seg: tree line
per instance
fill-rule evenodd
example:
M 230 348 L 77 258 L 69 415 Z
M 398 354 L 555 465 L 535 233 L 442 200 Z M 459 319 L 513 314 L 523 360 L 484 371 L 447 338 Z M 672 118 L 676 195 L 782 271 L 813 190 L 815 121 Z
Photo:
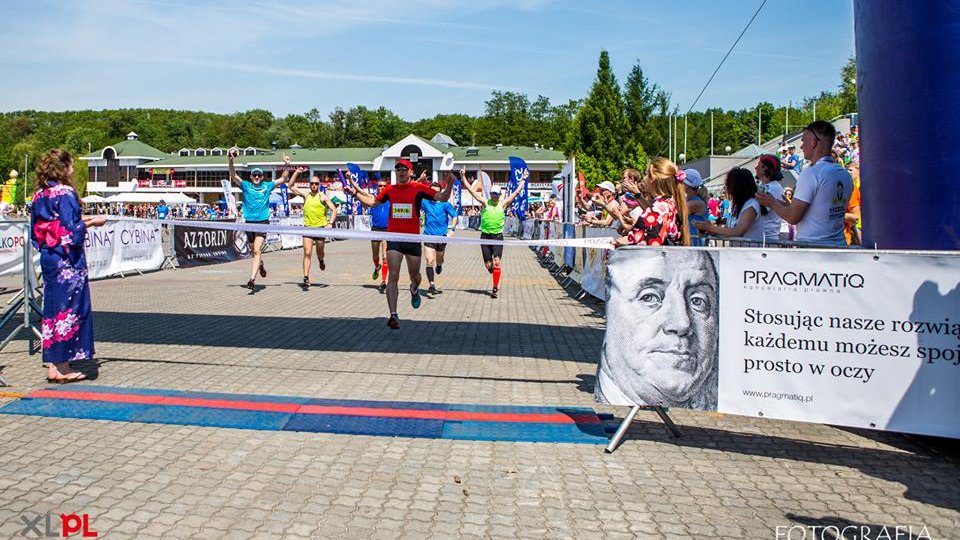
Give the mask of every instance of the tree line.
M 461 145 L 539 145 L 575 155 L 590 185 L 617 178 L 625 165 L 644 169 L 648 155 L 667 155 L 669 117 L 681 114 L 668 92 L 647 78 L 638 62 L 632 67 L 622 88 L 611 69 L 608 51 L 600 51 L 596 76 L 586 98 L 553 104 L 547 97 L 493 90 L 480 115 L 443 114 L 410 122 L 384 107 L 373 109 L 362 106 L 335 109 L 325 116 L 315 108 L 305 113 L 279 117 L 262 108 L 231 114 L 155 109 L 90 110 L 55 112 L 25 110 L 0 114 L 0 171 L 23 170 L 25 154 L 30 156 L 32 167 L 38 156 L 52 148 L 66 148 L 78 157 L 124 139 L 127 133 L 134 130 L 142 141 L 168 153 L 184 148 L 224 146 L 287 147 L 295 143 L 303 147 L 379 147 L 392 144 L 410 132 L 428 140 L 441 131 Z M 759 108 L 761 140 L 772 139 L 786 132 L 787 105 L 766 102 L 741 110 L 708 109 L 687 114 L 687 161 L 710 153 L 710 114 L 714 119 L 714 150 L 721 154 L 726 146 L 736 149 L 756 141 Z M 840 89 L 809 98 L 789 109 L 789 131 L 795 131 L 813 119 L 815 103 L 817 118 L 829 118 L 856 111 L 855 65 L 853 57 L 842 70 Z M 76 167 L 78 189 L 86 185 L 86 167 Z

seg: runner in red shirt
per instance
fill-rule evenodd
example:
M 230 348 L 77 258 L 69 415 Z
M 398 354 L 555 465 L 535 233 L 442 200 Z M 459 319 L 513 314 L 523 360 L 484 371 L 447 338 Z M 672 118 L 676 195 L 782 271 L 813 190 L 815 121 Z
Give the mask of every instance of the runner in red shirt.
M 398 159 L 395 166 L 397 183 L 380 191 L 376 197 L 361 188 L 351 176 L 349 180 L 354 191 L 354 195 L 363 205 L 370 207 L 389 202 L 390 208 L 387 231 L 397 233 L 420 234 L 420 208 L 422 200 L 435 200 L 441 202 L 449 199 L 455 177 L 449 172 L 445 188 L 437 194 L 427 185 L 411 181 L 413 166 L 408 159 Z M 399 320 L 397 311 L 398 289 L 401 261 L 406 260 L 410 281 L 411 304 L 414 309 L 419 308 L 421 301 L 419 290 L 421 279 L 420 270 L 422 246 L 420 242 L 400 242 L 388 241 L 386 254 L 389 273 L 386 293 L 390 316 L 386 324 L 392 329 L 399 329 Z

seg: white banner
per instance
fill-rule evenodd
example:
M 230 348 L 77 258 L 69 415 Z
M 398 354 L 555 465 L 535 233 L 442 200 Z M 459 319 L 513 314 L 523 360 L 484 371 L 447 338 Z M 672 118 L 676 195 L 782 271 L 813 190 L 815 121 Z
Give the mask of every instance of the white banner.
M 280 235 L 281 249 L 285 250 L 287 249 L 302 248 L 303 245 L 301 236 L 285 234 Z M 303 215 L 281 218 L 279 221 L 280 225 L 289 226 L 303 226 Z
M 606 281 L 606 269 L 609 250 L 588 249 L 585 254 L 581 287 L 588 293 L 601 300 L 607 300 Z M 615 238 L 619 235 L 615 230 L 606 228 L 586 228 L 584 238 Z
M 515 236 L 519 228 L 519 219 L 515 217 L 510 216 L 505 218 L 504 225 L 504 229 L 503 234 L 506 236 Z
M 561 223 L 551 221 L 549 224 L 549 239 L 562 239 L 563 237 Z M 554 262 L 562 266 L 564 262 L 563 251 L 563 247 L 555 245 L 551 247 L 551 251 L 554 257 Z
M 85 250 L 87 261 L 89 279 L 106 277 L 127 272 L 156 270 L 162 266 L 164 260 L 162 234 L 159 226 L 151 222 L 128 220 L 108 221 L 104 227 L 88 228 L 85 243 Z
M 859 251 L 730 249 L 724 250 L 668 249 L 620 249 L 610 256 L 606 338 L 598 375 L 597 399 L 620 405 L 643 404 L 714 410 L 726 413 L 960 438 L 960 424 L 955 420 L 960 402 L 960 254 L 896 254 Z
M 353 229 L 360 231 L 371 231 L 371 223 L 372 217 L 369 215 L 353 215 Z
M 26 232 L 28 227 L 28 223 L 23 221 L 13 222 L 4 222 L 0 221 L 0 275 L 9 275 L 22 273 L 23 269 L 24 245 Z M 34 251 L 33 256 L 36 264 L 39 260 L 39 252 Z
M 523 228 L 521 236 L 521 239 L 526 240 L 532 240 L 533 236 L 534 229 L 536 225 L 536 221 L 532 219 L 528 219 L 523 222 Z

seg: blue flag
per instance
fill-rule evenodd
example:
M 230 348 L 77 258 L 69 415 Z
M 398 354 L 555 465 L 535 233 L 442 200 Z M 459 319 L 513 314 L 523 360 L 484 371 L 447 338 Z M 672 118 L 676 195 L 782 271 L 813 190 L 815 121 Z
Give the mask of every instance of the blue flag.
M 458 216 L 462 215 L 461 192 L 461 180 L 457 178 L 454 182 L 453 190 L 454 204 Z
M 288 186 L 285 184 L 281 184 L 280 188 L 279 188 L 281 200 L 281 211 L 285 217 L 289 217 L 290 213 L 289 195 Z
M 364 186 L 361 181 L 363 172 L 357 164 L 347 162 L 347 166 L 348 170 L 352 177 L 355 182 L 362 187 Z
M 518 157 L 509 156 L 510 168 L 510 176 L 507 191 L 512 194 L 517 188 L 524 175 L 528 173 L 528 169 L 524 160 Z M 526 183 L 522 192 L 513 200 L 512 205 L 514 213 L 521 222 L 525 220 L 525 215 L 528 210 L 528 195 L 529 187 Z

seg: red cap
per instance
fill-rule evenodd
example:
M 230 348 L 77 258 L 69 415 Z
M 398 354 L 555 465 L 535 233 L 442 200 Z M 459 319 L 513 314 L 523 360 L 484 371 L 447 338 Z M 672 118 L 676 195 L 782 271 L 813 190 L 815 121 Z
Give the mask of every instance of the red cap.
M 413 170 L 413 166 L 412 164 L 409 160 L 405 159 L 398 159 L 396 162 L 395 167 L 403 166 L 404 167 L 411 171 Z

